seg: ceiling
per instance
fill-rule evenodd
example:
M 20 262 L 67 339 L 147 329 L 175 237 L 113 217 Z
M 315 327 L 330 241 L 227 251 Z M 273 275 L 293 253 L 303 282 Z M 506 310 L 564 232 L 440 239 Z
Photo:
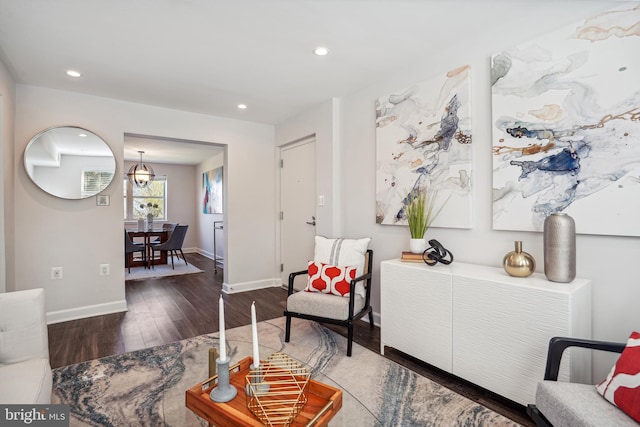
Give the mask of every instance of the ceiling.
M 124 139 L 124 159 L 131 161 L 140 161 L 140 156 L 139 151 L 143 151 L 143 162 L 148 163 L 157 163 L 187 165 L 197 165 L 201 163 L 205 160 L 224 152 L 224 147 L 202 142 L 181 140 L 166 138 L 150 138 L 145 136 L 125 134 Z
M 454 45 L 467 37 L 470 31 L 483 29 L 482 16 L 491 4 L 505 4 L 504 0 L 137 0 L 0 0 L 0 57 L 19 83 L 77 92 L 188 111 L 271 124 L 277 124 L 328 99 L 357 91 L 424 59 L 428 52 Z M 518 16 L 532 8 L 523 6 L 545 0 L 511 0 L 521 6 Z M 312 50 L 321 44 L 331 49 L 328 56 L 314 56 Z M 68 68 L 82 72 L 81 78 L 71 78 L 64 73 Z M 514 7 L 496 9 L 491 13 L 517 13 Z M 236 109 L 239 102 L 248 105 L 246 110 Z
M 136 0 L 0 0 L 0 57 L 18 83 L 76 92 L 187 111 L 269 124 L 278 124 L 333 97 L 342 97 L 414 67 L 428 70 L 430 56 L 448 49 L 454 51 L 471 37 L 483 39 L 500 31 L 515 35 L 524 21 L 543 27 L 553 25 L 548 16 L 549 4 L 554 0 Z M 322 45 L 329 49 L 329 56 L 315 56 L 311 50 Z M 487 26 L 481 17 L 492 14 L 492 22 L 502 22 L 498 29 Z M 69 68 L 82 72 L 82 77 L 73 78 L 64 74 Z M 236 107 L 241 103 L 248 105 L 243 111 Z

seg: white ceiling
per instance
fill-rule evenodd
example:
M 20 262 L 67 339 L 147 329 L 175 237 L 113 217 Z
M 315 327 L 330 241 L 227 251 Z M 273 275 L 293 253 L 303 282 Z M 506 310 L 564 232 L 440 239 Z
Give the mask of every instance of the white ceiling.
M 277 124 L 330 98 L 345 95 L 372 84 L 419 61 L 430 52 L 458 43 L 476 30 L 485 31 L 481 17 L 485 13 L 522 15 L 542 0 L 511 0 L 522 7 L 493 8 L 495 4 L 508 4 L 503 0 L 136 0 L 0 0 L 0 55 L 19 83 L 60 89 L 189 111 L 272 124 Z M 330 53 L 327 57 L 314 56 L 311 50 L 320 45 L 328 46 Z M 84 75 L 76 80 L 64 74 L 71 67 Z M 242 111 L 235 107 L 241 102 L 249 107 Z
M 139 151 L 144 151 L 142 158 L 144 163 L 157 163 L 191 165 L 197 165 L 208 159 L 221 153 L 224 151 L 224 147 L 214 145 L 207 143 L 199 143 L 195 141 L 189 141 L 164 138 L 151 138 L 137 135 L 125 134 L 124 139 L 124 159 L 131 161 L 140 161 L 140 156 Z
M 278 124 L 333 97 L 345 96 L 415 66 L 428 70 L 429 55 L 463 46 L 467 39 L 501 31 L 515 35 L 522 24 L 533 23 L 542 27 L 548 19 L 549 4 L 558 0 L 119 0 L 0 0 L 0 58 L 10 70 L 18 83 L 40 86 L 225 117 L 271 124 Z M 489 13 L 502 24 L 499 30 L 485 26 L 483 17 Z M 311 51 L 319 45 L 329 47 L 330 55 L 323 57 L 314 56 Z M 75 79 L 64 74 L 67 69 L 82 71 L 82 77 Z M 236 109 L 238 103 L 248 104 L 247 110 Z

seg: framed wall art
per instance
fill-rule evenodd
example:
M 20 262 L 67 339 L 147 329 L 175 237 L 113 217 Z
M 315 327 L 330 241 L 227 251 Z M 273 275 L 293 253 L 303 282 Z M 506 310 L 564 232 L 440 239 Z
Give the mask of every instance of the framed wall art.
M 545 217 L 554 212 L 565 212 L 575 219 L 577 233 L 640 236 L 637 214 L 640 207 L 640 9 L 637 4 L 630 6 L 621 6 L 492 56 L 493 172 L 493 228 L 497 230 L 542 231 Z
M 220 167 L 203 173 L 202 183 L 203 193 L 203 213 L 208 214 L 219 214 L 223 213 L 222 203 L 223 199 L 223 167 Z
M 471 190 L 472 149 L 470 87 L 470 66 L 464 66 L 402 90 L 379 98 L 376 103 L 376 224 L 407 225 L 404 204 L 415 190 L 426 188 L 428 192 L 437 192 L 436 207 L 443 205 L 443 209 L 432 225 L 438 227 L 467 228 L 472 227 Z

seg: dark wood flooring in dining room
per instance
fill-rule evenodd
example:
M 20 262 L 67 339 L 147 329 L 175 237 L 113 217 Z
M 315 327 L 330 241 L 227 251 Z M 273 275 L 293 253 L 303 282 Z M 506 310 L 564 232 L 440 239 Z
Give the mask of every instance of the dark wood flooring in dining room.
M 110 355 L 132 351 L 218 331 L 218 301 L 221 291 L 223 277 L 220 268 L 215 274 L 213 261 L 198 254 L 186 254 L 187 261 L 204 271 L 204 273 L 126 281 L 127 312 L 99 316 L 49 325 L 50 365 L 55 368 Z M 391 348 L 386 348 L 384 356 L 525 426 L 534 426 L 533 422 L 528 418 L 523 407 L 437 369 Z M 225 294 L 225 321 L 228 329 L 250 324 L 250 304 L 256 300 L 258 321 L 282 317 L 287 291 L 283 288 L 270 288 L 229 295 Z M 361 321 L 356 325 L 354 341 L 376 353 L 380 351 L 380 327 L 371 328 L 368 323 Z M 333 330 L 346 336 L 346 329 L 327 324 Z

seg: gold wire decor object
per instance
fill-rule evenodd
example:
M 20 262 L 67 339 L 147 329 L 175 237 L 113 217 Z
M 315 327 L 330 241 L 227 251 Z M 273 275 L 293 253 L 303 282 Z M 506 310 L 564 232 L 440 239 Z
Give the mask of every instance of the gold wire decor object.
M 276 352 L 260 364 L 259 368 L 250 371 L 246 376 L 247 389 L 251 391 L 247 395 L 247 407 L 262 423 L 268 426 L 289 426 L 298 414 L 307 401 L 306 388 L 310 378 L 310 373 L 303 365 L 281 352 Z M 261 387 L 261 384 L 268 384 L 268 387 Z

